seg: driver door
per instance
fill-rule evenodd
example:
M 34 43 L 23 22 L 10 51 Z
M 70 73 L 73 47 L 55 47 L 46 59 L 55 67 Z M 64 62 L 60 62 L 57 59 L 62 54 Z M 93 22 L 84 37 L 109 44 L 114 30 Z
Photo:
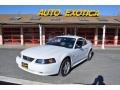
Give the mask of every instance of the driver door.
M 81 38 L 79 38 L 76 43 L 75 46 L 74 51 L 74 55 L 75 59 L 74 60 L 74 64 L 80 62 L 80 60 L 84 59 L 86 50 L 85 51 L 84 40 Z

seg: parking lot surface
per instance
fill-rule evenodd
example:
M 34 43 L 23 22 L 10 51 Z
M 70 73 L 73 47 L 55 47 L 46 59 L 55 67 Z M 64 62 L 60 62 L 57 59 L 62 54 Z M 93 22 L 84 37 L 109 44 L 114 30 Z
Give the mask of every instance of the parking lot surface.
M 117 85 L 119 85 L 120 83 L 120 49 L 115 49 L 108 50 L 110 49 L 105 50 L 95 49 L 94 51 L 94 55 L 91 61 L 86 61 L 81 64 L 80 64 L 71 71 L 70 74 L 65 77 L 61 77 L 56 75 L 54 76 L 41 76 L 32 74 L 24 71 L 19 68 L 18 67 L 15 60 L 16 56 L 19 54 L 22 49 L 20 49 L 0 48 L 0 76 L 12 77 L 13 78 L 21 79 L 33 81 L 45 83 L 52 84 L 81 84 L 85 85 L 98 84 Z

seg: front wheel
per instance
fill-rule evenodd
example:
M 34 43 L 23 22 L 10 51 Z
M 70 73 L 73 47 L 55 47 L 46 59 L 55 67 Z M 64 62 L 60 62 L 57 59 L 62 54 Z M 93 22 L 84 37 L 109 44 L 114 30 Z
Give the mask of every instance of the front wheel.
M 61 76 L 65 76 L 69 74 L 71 67 L 70 60 L 69 59 L 65 59 L 62 63 L 60 69 L 59 75 Z

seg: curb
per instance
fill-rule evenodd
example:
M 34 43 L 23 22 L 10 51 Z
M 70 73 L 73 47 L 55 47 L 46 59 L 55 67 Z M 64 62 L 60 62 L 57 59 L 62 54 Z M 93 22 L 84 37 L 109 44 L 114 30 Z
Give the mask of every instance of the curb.
M 13 78 L 12 77 L 0 76 L 0 81 L 2 81 L 12 83 L 24 85 L 47 85 L 49 83 L 45 83 L 33 81 L 21 79 Z

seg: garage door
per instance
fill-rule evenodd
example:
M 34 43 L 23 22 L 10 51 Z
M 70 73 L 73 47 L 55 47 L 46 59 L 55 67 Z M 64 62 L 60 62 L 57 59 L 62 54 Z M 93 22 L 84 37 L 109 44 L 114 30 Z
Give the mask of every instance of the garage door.
M 78 28 L 77 31 L 76 35 L 77 33 L 77 35 L 85 38 L 89 40 L 93 43 L 94 43 L 95 30 L 94 28 Z
M 56 36 L 63 35 L 64 33 L 64 28 L 45 28 L 45 42 L 46 42 L 50 39 Z
M 39 34 L 39 28 L 23 28 L 23 32 L 24 44 L 39 44 L 40 43 Z
M 106 46 L 113 45 L 114 45 L 114 41 L 115 33 L 115 29 L 106 28 L 108 29 L 106 29 L 105 38 L 105 44 Z M 103 29 L 99 28 L 98 31 L 98 45 L 101 45 L 102 43 Z
M 12 44 L 12 45 L 16 44 L 20 44 L 21 43 L 20 34 L 20 28 L 2 28 L 3 39 L 3 43 L 6 44 Z
M 120 45 L 120 30 L 119 28 L 118 35 L 118 45 Z

